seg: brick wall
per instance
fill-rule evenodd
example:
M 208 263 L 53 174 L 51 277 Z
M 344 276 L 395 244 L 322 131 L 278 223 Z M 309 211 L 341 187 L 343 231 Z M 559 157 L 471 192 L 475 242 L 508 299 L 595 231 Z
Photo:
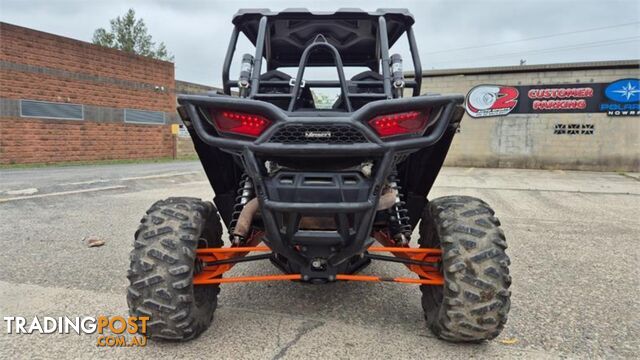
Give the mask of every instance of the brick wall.
M 604 113 L 575 113 L 571 114 L 513 114 L 503 117 L 473 119 L 465 114 L 461 126 L 461 131 L 455 138 L 445 164 L 451 166 L 498 167 L 623 171 L 640 171 L 640 122 L 638 117 L 609 117 Z M 457 93 L 466 94 L 472 87 L 482 84 L 514 85 L 607 83 L 624 78 L 640 78 L 640 61 L 612 61 L 612 62 L 538 65 L 515 67 L 427 71 L 423 73 L 422 93 Z M 594 135 L 554 135 L 554 124 L 595 124 Z
M 72 102 L 114 106 L 128 97 L 132 97 L 131 101 L 126 102 L 127 106 L 143 109 L 173 111 L 174 67 L 172 63 L 152 59 L 67 38 L 0 22 L 0 59 L 5 64 L 2 74 L 2 93 L 9 91 L 8 95 L 13 95 L 12 89 L 16 84 L 19 89 L 27 86 L 28 94 L 37 96 L 37 100 L 54 101 L 69 98 Z M 7 64 L 15 64 L 22 65 L 19 71 L 9 70 Z M 164 87 L 164 91 L 155 90 L 156 86 Z M 18 83 L 10 83 L 15 76 Z M 101 92 L 102 85 L 107 87 Z
M 83 160 L 151 158 L 174 156 L 174 145 L 170 125 L 177 122 L 175 111 L 175 85 L 173 64 L 102 47 L 76 40 L 0 22 L 0 164 L 53 162 Z M 19 109 L 20 99 L 78 104 L 85 106 L 84 119 L 72 121 L 21 117 Z M 124 109 L 131 109 L 164 112 L 165 125 L 124 123 Z
M 222 92 L 222 89 L 205 85 L 176 80 L 175 86 L 176 88 L 176 93 L 181 94 L 201 94 L 209 92 Z M 192 141 L 189 136 L 180 135 L 176 137 L 176 156 L 179 158 L 191 158 L 197 155 Z
M 157 126 L 111 123 L 68 121 L 55 121 L 7 118 L 0 120 L 2 131 L 0 135 L 0 146 L 3 150 L 1 156 L 4 163 L 45 163 L 79 161 L 173 157 L 173 137 L 165 126 Z

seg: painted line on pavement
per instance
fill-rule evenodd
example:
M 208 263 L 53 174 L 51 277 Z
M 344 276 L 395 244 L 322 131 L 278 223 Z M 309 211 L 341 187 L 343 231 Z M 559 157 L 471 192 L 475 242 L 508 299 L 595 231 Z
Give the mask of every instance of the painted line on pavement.
M 4 192 L 8 195 L 20 195 L 24 196 L 27 195 L 31 195 L 36 193 L 40 190 L 37 188 L 24 188 L 26 189 L 10 190 Z
M 90 192 L 95 192 L 100 191 L 120 189 L 127 188 L 123 185 L 119 185 L 117 186 L 110 186 L 97 188 L 77 190 L 58 192 L 53 193 L 24 196 L 0 199 L 0 203 L 12 201 L 39 198 L 54 196 L 59 196 Z
M 105 183 L 111 181 L 107 179 L 100 179 L 98 180 L 92 180 L 77 182 L 61 183 L 57 185 L 63 186 L 72 185 L 86 185 L 98 183 Z
M 135 177 L 131 177 L 121 178 L 117 180 L 123 181 L 138 180 L 149 179 L 158 178 L 162 178 L 178 176 L 195 174 L 199 174 L 201 172 L 193 171 L 192 172 L 188 172 L 172 173 L 167 174 L 153 175 Z

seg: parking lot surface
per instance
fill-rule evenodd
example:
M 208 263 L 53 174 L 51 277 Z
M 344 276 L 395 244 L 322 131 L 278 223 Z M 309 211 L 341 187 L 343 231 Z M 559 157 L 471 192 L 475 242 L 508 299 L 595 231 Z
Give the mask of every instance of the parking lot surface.
M 640 272 L 640 175 L 636 174 L 498 169 L 444 168 L 429 198 L 457 194 L 480 197 L 493 206 L 502 222 L 509 244 L 508 253 L 512 261 L 512 308 L 504 332 L 494 341 L 477 344 L 451 344 L 436 339 L 425 326 L 417 286 L 387 283 L 339 283 L 312 285 L 290 282 L 223 284 L 213 326 L 202 337 L 184 344 L 149 342 L 145 348 L 97 348 L 95 335 L 7 335 L 4 321 L 0 330 L 0 358 L 82 358 L 113 357 L 130 359 L 148 357 L 236 359 L 325 358 L 411 359 L 422 358 L 632 358 L 640 352 Z M 128 314 L 125 296 L 128 256 L 139 219 L 154 201 L 171 196 L 192 196 L 208 199 L 214 196 L 197 161 L 172 163 L 62 167 L 0 170 L 0 313 L 4 316 L 87 316 Z M 269 262 L 238 264 L 230 275 L 270 274 L 278 272 Z M 374 263 L 363 273 L 396 276 L 413 275 L 399 264 Z M 81 239 L 92 235 L 107 241 L 103 247 L 88 248 Z

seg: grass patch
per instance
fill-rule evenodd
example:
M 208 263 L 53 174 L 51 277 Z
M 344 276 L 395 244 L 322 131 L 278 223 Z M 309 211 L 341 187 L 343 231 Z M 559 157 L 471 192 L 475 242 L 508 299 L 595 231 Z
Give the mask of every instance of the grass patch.
M 145 159 L 115 159 L 103 160 L 81 161 L 58 162 L 54 163 L 37 163 L 15 164 L 0 164 L 0 169 L 16 169 L 31 168 L 54 167 L 80 166 L 95 165 L 127 164 L 159 163 L 190 161 L 197 160 L 198 156 L 192 155 L 194 156 L 181 157 L 177 159 L 174 159 L 170 157 L 164 157 Z

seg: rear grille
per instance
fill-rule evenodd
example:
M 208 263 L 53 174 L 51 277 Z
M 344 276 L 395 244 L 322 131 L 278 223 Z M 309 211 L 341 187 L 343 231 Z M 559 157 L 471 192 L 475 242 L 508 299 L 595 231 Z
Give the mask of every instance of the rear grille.
M 286 125 L 275 133 L 269 141 L 270 143 L 293 144 L 349 144 L 364 143 L 368 142 L 360 131 L 347 125 Z

